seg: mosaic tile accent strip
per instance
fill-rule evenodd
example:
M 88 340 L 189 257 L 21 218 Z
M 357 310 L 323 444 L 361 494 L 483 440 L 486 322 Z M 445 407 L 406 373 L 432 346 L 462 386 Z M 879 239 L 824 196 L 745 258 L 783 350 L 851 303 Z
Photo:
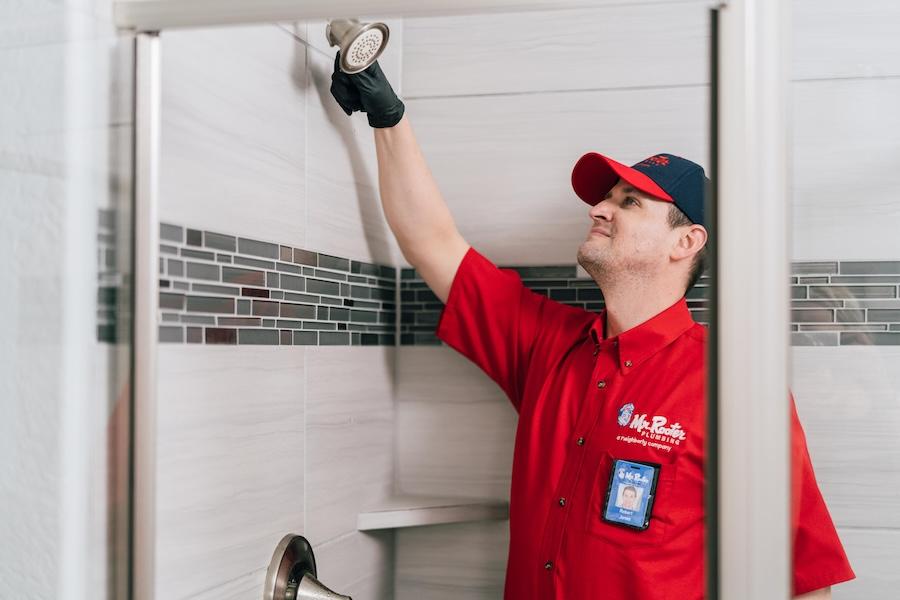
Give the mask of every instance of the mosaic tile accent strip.
M 262 241 L 163 223 L 160 228 L 161 239 L 159 337 L 163 343 L 300 345 L 392 345 L 396 343 L 396 269 Z M 791 286 L 792 308 L 791 338 L 793 346 L 900 345 L 900 261 L 825 261 L 792 263 Z M 117 326 L 122 275 L 116 267 L 116 211 L 98 210 L 97 258 L 98 272 L 97 340 L 116 344 L 124 333 Z M 443 345 L 434 333 L 443 305 L 413 269 L 401 269 L 399 340 L 402 345 Z M 604 306 L 602 295 L 592 280 L 578 277 L 575 266 L 503 267 L 517 270 L 526 286 L 552 299 L 596 313 Z M 708 325 L 708 277 L 704 276 L 686 297 L 694 320 Z
M 115 250 L 117 246 L 116 225 L 116 211 L 109 209 L 98 209 L 97 251 L 98 292 L 97 301 L 97 341 L 114 344 L 118 342 L 121 336 L 117 324 L 117 312 L 119 297 L 119 293 L 122 288 L 121 274 L 117 270 Z
M 837 261 L 833 262 L 796 262 L 792 264 L 791 293 L 791 338 L 793 346 L 900 345 L 900 261 Z M 444 345 L 434 334 L 443 305 L 414 269 L 404 268 L 401 272 L 401 286 L 400 345 Z M 604 306 L 602 294 L 592 279 L 576 277 L 576 266 L 501 267 L 516 270 L 527 287 L 561 303 L 597 312 Z M 704 275 L 687 294 L 687 305 L 695 321 L 708 325 L 709 276 Z
M 160 260 L 159 339 L 161 343 L 287 345 L 394 345 L 396 337 L 396 268 L 357 261 L 264 241 L 187 228 L 163 222 L 160 226 Z

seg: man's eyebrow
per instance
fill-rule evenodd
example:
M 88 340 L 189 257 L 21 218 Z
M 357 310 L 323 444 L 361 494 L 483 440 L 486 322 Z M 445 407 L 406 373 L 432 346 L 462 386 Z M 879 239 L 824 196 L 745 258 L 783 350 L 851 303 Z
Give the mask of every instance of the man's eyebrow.
M 632 194 L 638 191 L 634 188 L 629 186 L 630 187 L 625 187 L 622 189 L 623 193 L 628 194 Z M 606 195 L 604 199 L 608 199 L 610 198 L 612 194 L 611 189 Z

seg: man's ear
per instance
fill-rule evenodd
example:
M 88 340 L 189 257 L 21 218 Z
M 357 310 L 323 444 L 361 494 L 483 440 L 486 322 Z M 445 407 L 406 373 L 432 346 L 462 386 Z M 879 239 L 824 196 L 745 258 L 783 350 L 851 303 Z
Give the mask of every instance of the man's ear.
M 702 225 L 692 224 L 680 234 L 673 249 L 672 258 L 679 260 L 695 254 L 700 251 L 707 241 L 708 237 L 706 230 Z

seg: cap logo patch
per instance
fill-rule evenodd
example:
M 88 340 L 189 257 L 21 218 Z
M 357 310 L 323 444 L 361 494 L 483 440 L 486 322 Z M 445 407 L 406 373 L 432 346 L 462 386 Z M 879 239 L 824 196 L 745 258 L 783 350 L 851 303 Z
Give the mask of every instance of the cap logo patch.
M 641 164 L 645 164 L 648 166 L 668 166 L 670 161 L 668 157 L 661 155 L 657 155 L 650 157 L 641 162 Z

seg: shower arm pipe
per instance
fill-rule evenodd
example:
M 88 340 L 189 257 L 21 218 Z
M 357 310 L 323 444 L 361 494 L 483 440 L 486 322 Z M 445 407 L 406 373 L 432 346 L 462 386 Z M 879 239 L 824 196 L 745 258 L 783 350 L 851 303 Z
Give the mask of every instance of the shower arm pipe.
M 424 17 L 565 9 L 570 8 L 598 8 L 597 0 L 430 0 L 426 3 L 419 0 L 244 0 L 114 0 L 114 19 L 117 27 L 139 31 L 156 31 L 173 28 L 316 20 L 325 20 L 335 18 L 354 18 L 360 15 L 377 15 L 381 17 Z

